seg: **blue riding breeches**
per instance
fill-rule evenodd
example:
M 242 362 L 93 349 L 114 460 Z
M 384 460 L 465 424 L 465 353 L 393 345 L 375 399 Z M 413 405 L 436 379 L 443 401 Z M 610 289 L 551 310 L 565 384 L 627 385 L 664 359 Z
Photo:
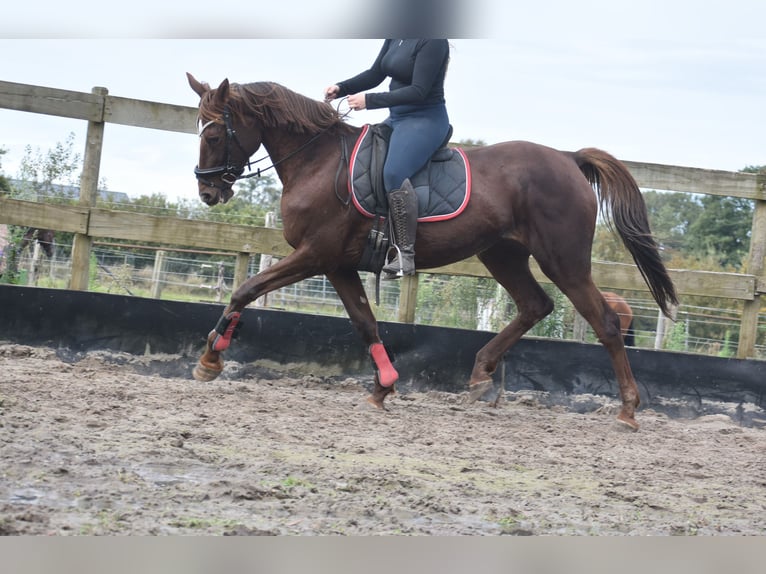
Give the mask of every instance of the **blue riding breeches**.
M 444 103 L 430 106 L 417 106 L 411 105 L 391 107 L 389 116 L 384 122 L 393 128 L 387 156 L 383 170 L 383 180 L 386 191 L 390 192 L 401 188 L 403 181 L 414 176 L 426 163 L 447 137 L 449 126 L 449 117 Z

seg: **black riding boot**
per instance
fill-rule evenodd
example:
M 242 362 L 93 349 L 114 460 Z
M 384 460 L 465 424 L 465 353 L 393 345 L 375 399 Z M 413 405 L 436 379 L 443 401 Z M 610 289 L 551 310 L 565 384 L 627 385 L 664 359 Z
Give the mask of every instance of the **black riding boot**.
M 392 241 L 397 253 L 395 257 L 382 268 L 384 279 L 395 279 L 402 276 L 415 274 L 414 252 L 418 214 L 418 199 L 409 179 L 405 179 L 400 189 L 388 193 L 389 213 L 391 221 Z

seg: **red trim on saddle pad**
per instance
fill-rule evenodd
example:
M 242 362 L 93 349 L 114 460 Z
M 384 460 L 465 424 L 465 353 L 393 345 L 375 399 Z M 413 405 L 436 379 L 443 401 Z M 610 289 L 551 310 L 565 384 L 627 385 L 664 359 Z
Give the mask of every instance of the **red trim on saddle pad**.
M 366 217 L 370 218 L 374 218 L 375 214 L 371 213 L 362 207 L 357 198 L 353 188 L 354 174 L 354 170 L 356 166 L 356 162 L 358 151 L 370 128 L 370 124 L 365 124 L 363 127 L 362 132 L 358 138 L 351 154 L 349 165 L 348 190 L 354 205 L 358 211 Z

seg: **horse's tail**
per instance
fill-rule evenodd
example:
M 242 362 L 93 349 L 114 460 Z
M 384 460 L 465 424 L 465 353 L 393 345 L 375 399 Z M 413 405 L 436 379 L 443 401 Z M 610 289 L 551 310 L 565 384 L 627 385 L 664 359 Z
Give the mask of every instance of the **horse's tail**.
M 615 227 L 625 246 L 631 254 L 653 297 L 664 314 L 670 318 L 669 304 L 678 305 L 678 300 L 673 283 L 661 259 L 658 246 L 650 230 L 646 206 L 638 185 L 624 164 L 608 153 L 594 148 L 586 148 L 575 152 L 573 156 L 579 168 L 597 192 L 602 212 L 609 227 Z

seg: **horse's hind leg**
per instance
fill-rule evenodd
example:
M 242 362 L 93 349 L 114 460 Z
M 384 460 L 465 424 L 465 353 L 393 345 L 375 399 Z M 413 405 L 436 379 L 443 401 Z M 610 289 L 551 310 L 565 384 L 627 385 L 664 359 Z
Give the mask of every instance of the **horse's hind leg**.
M 572 302 L 577 310 L 590 324 L 597 336 L 609 353 L 618 383 L 622 402 L 622 408 L 617 420 L 634 430 L 638 430 L 638 425 L 635 419 L 635 411 L 640 403 L 639 392 L 628 359 L 621 331 L 619 318 L 617 314 L 609 305 L 588 276 L 580 281 L 556 281 L 560 289 Z
M 510 324 L 503 329 L 482 348 L 477 353 L 469 384 L 469 400 L 474 401 L 481 397 L 492 385 L 492 375 L 504 353 L 514 345 L 524 334 L 545 317 L 552 312 L 554 306 L 552 301 L 532 275 L 529 266 L 529 252 L 521 244 L 507 242 L 481 253 L 478 257 L 496 279 L 507 291 L 513 299 L 517 307 L 517 314 Z

